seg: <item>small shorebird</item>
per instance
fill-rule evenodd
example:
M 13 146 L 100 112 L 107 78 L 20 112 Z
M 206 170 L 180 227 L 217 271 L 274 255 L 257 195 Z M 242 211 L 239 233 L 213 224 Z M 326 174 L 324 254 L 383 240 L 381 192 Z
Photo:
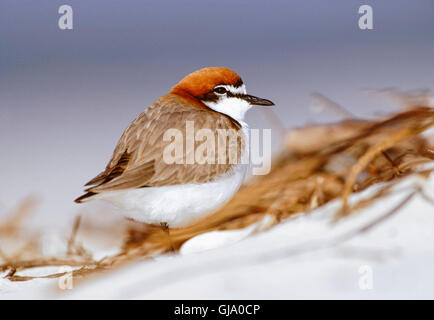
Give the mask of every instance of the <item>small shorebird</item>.
M 135 119 L 123 133 L 105 170 L 87 183 L 86 193 L 74 201 L 80 203 L 95 199 L 107 200 L 119 207 L 124 215 L 135 220 L 168 228 L 185 227 L 200 218 L 215 211 L 229 201 L 242 184 L 248 167 L 239 161 L 232 163 L 228 160 L 224 163 L 218 162 L 195 163 L 188 162 L 189 155 L 186 148 L 182 148 L 182 159 L 173 163 L 168 163 L 164 156 L 165 150 L 172 142 L 165 139 L 165 133 L 174 128 L 184 135 L 181 143 L 189 144 L 185 139 L 188 129 L 186 124 L 191 123 L 196 133 L 201 129 L 207 129 L 214 134 L 223 129 L 237 133 L 236 154 L 239 160 L 246 151 L 246 134 L 247 124 L 243 121 L 245 113 L 252 105 L 273 106 L 271 101 L 246 94 L 245 86 L 239 75 L 230 69 L 219 67 L 210 67 L 199 70 L 188 75 L 172 88 L 170 93 L 161 97 Z M 194 141 L 194 146 L 198 146 L 200 142 Z

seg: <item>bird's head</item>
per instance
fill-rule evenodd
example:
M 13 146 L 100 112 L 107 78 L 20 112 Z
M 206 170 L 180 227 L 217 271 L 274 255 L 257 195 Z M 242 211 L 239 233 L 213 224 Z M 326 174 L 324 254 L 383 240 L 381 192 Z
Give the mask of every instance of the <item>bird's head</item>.
M 186 94 L 201 102 L 210 109 L 225 114 L 238 121 L 243 121 L 245 113 L 254 105 L 265 106 L 272 106 L 275 104 L 269 100 L 256 97 L 246 93 L 246 88 L 240 76 L 230 69 L 221 67 L 207 67 L 194 72 L 188 75 L 172 88 L 172 93 L 182 94 Z

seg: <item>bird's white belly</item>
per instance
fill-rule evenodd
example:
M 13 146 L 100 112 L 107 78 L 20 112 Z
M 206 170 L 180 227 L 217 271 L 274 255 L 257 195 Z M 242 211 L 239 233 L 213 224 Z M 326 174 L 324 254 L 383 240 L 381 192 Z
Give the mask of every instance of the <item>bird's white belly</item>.
M 193 184 L 153 187 L 130 190 L 109 192 L 99 195 L 99 199 L 107 200 L 113 203 L 120 208 L 122 214 L 135 220 L 151 224 L 159 224 L 165 221 L 169 227 L 183 227 L 192 223 L 199 218 L 214 212 L 228 202 L 241 185 L 244 179 L 247 169 L 247 165 L 238 165 L 233 174 L 229 176 L 223 176 L 212 182 L 200 184 Z

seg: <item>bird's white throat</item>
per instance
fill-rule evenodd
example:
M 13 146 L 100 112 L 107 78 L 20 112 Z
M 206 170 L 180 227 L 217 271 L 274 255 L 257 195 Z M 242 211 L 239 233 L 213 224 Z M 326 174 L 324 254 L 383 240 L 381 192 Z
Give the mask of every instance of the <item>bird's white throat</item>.
M 116 191 L 102 193 L 95 196 L 96 199 L 106 200 L 114 204 L 121 209 L 122 214 L 135 220 L 157 225 L 164 220 L 171 228 L 184 227 L 204 216 L 213 213 L 230 200 L 242 184 L 249 166 L 240 164 L 235 167 L 231 174 L 224 175 L 219 177 L 215 180 L 210 182 L 198 184 L 184 184 Z
M 223 114 L 225 114 L 239 122 L 243 122 L 246 113 L 252 106 L 246 101 L 242 99 L 237 97 L 233 97 L 221 96 L 216 102 L 210 101 L 204 101 L 205 105 L 211 109 Z M 234 86 L 226 85 L 220 85 L 225 88 L 230 92 L 235 94 L 237 93 L 246 94 L 246 90 L 245 85 L 235 88 Z

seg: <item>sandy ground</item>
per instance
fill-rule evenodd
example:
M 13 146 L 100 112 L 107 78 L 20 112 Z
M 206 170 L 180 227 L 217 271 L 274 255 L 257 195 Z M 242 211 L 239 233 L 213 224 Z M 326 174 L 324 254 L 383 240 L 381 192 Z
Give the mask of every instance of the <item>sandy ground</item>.
M 433 202 L 426 197 L 434 198 L 434 176 L 427 179 L 413 174 L 395 185 L 390 195 L 336 224 L 331 224 L 331 218 L 340 204 L 339 199 L 306 215 L 298 215 L 264 232 L 255 233 L 259 225 L 236 231 L 211 232 L 189 240 L 177 255 L 165 255 L 149 260 L 137 262 L 121 269 L 78 283 L 68 278 L 54 279 L 40 279 L 24 282 L 13 282 L 0 278 L 0 298 L 5 299 L 17 298 L 68 299 L 297 299 L 356 299 L 409 298 L 432 299 L 434 295 L 434 231 L 434 217 Z M 355 201 L 371 195 L 381 188 L 381 183 L 351 197 Z M 41 274 L 60 271 L 58 267 L 28 270 L 25 274 Z M 108 254 L 101 250 L 97 255 Z

